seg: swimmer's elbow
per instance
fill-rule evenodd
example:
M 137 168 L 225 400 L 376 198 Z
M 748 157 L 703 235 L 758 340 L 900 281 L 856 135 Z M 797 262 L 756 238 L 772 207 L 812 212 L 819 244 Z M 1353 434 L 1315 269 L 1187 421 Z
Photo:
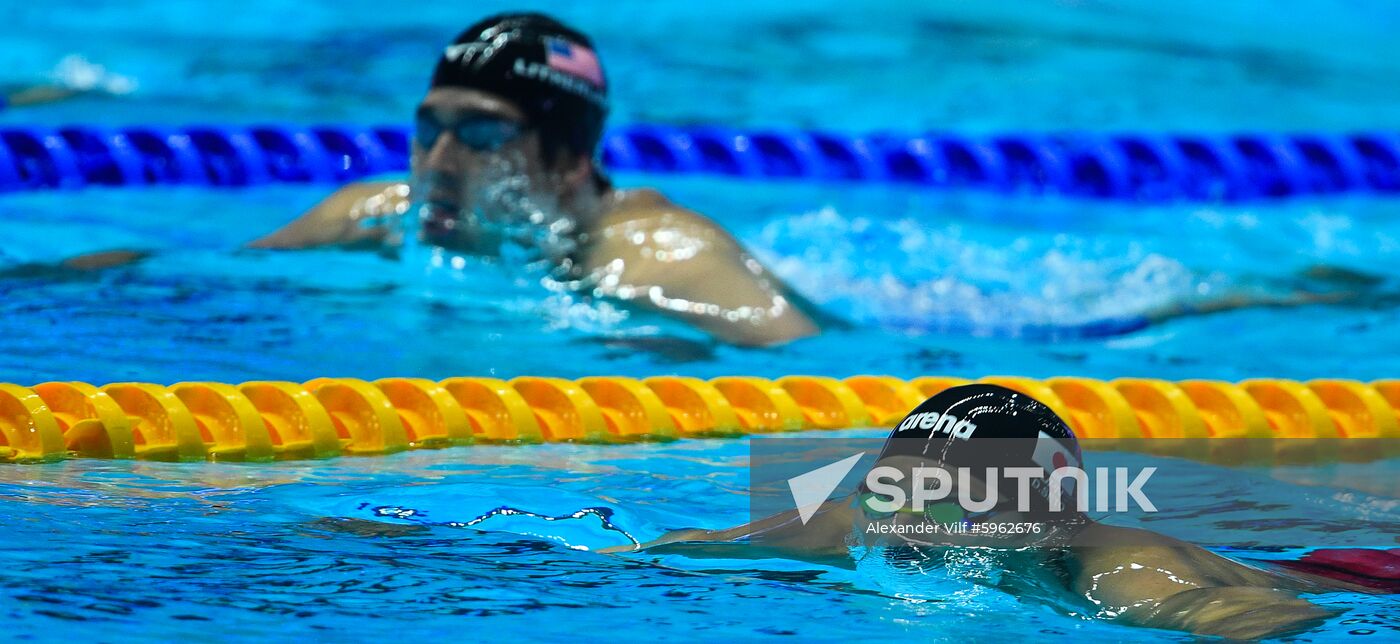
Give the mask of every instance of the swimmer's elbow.
M 382 246 L 388 232 L 381 228 L 371 228 L 352 230 L 343 225 L 338 225 L 334 222 L 323 222 L 298 220 L 284 228 L 245 244 L 245 248 L 254 249 L 287 250 L 299 250 L 329 247 L 337 247 L 350 250 L 369 249 L 376 249 Z
M 1288 636 L 1314 629 L 1341 612 L 1322 607 L 1297 597 L 1291 593 L 1269 588 L 1245 587 L 1215 587 L 1194 589 L 1173 595 L 1143 613 L 1127 613 L 1123 618 L 1142 626 L 1184 631 L 1202 635 L 1251 640 Z
M 245 244 L 245 248 L 256 249 L 287 250 L 298 250 L 334 244 L 342 233 L 338 226 L 328 226 L 325 217 L 312 212 L 288 224 L 282 228 Z
M 314 206 L 300 217 L 274 232 L 247 243 L 244 247 L 258 249 L 295 250 L 335 246 L 355 249 L 380 247 L 389 232 L 381 225 L 361 225 L 360 216 L 364 214 L 366 200 L 392 192 L 393 199 L 402 200 L 407 199 L 407 192 L 397 182 L 368 182 L 350 184 L 342 187 Z M 388 196 L 380 200 L 380 205 L 389 201 Z

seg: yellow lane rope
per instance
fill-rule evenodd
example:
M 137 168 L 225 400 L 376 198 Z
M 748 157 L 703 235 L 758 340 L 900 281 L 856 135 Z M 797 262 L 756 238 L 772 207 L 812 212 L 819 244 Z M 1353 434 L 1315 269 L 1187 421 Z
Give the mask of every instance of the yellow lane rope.
M 544 377 L 444 379 L 389 378 L 370 382 L 349 378 L 320 378 L 301 384 L 281 382 L 147 384 L 119 383 L 97 386 L 76 382 L 50 382 L 28 387 L 0 383 L 0 461 L 39 462 L 73 457 L 187 461 L 258 461 L 380 454 L 481 443 L 621 442 L 860 427 L 889 427 L 930 395 L 970 380 L 932 376 L 907 381 L 887 376 L 860 375 L 841 380 L 816 376 L 790 376 L 772 380 L 754 377 L 721 377 L 708 380 L 673 375 L 648 378 L 594 377 L 571 380 Z M 1375 381 L 1254 379 L 1236 383 L 1206 380 L 1170 381 L 1130 378 L 1107 381 L 1067 376 L 1044 380 L 1007 376 L 981 378 L 1023 392 L 1055 409 L 1090 445 L 1127 445 L 1150 438 L 1160 451 L 1163 439 L 1289 439 L 1276 455 L 1301 463 L 1347 457 L 1339 442 L 1317 439 L 1400 439 L 1400 380 Z

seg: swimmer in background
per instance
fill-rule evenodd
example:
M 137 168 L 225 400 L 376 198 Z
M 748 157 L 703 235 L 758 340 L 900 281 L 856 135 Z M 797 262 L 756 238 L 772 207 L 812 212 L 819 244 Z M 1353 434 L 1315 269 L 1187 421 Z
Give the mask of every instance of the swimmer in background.
M 428 92 L 417 109 L 409 181 L 361 181 L 342 187 L 284 227 L 248 244 L 256 249 L 304 249 L 308 248 L 389 249 L 410 234 L 450 254 L 496 257 L 507 263 L 521 261 L 520 251 L 502 258 L 503 249 L 523 250 L 526 262 L 544 268 L 549 285 L 677 318 L 728 344 L 771 347 L 845 324 L 821 310 L 775 276 L 713 220 L 675 204 L 654 189 L 615 189 L 599 165 L 598 148 L 608 107 L 606 76 L 588 37 L 540 13 L 517 13 L 489 17 L 462 32 L 437 60 Z M 1145 326 L 1171 319 L 1253 307 L 1277 307 L 1350 302 L 1367 289 L 1352 282 L 1341 292 L 1314 293 L 1290 286 L 1284 294 L 1231 294 L 1203 301 L 1173 304 L 1133 318 L 1133 325 Z M 21 277 L 101 270 L 141 260 L 149 254 L 134 249 L 85 254 L 56 264 L 27 264 L 0 271 L 0 277 Z M 1336 269 L 1307 277 L 1335 283 Z
M 0 111 L 10 108 L 30 107 L 54 103 L 90 94 L 121 95 L 128 94 L 135 90 L 137 84 L 132 79 L 109 71 L 102 66 L 94 64 L 77 55 L 70 55 L 62 59 L 54 71 L 55 83 L 0 87 Z
M 345 186 L 285 227 L 250 244 L 252 248 L 293 249 L 326 246 L 382 248 L 397 234 L 392 219 L 405 216 L 420 227 L 423 240 L 448 252 L 498 258 L 507 244 L 523 249 L 528 259 L 545 267 L 552 281 L 572 291 L 621 301 L 634 307 L 676 317 L 727 343 L 748 346 L 773 345 L 819 333 L 816 309 L 785 285 L 714 221 L 675 204 L 653 189 L 622 190 L 613 187 L 598 163 L 598 147 L 607 110 L 607 83 L 589 38 L 542 14 L 524 13 L 490 17 L 466 29 L 443 51 L 416 117 L 409 182 L 363 182 Z
M 905 580 L 913 585 L 924 566 L 940 566 L 949 550 L 967 546 L 1014 557 L 1015 565 L 991 577 L 1007 591 L 1021 596 L 1039 588 L 1057 588 L 1099 618 L 1127 624 L 1244 639 L 1279 637 L 1308 630 L 1339 613 L 1299 598 L 1300 593 L 1334 591 L 1377 592 L 1323 576 L 1277 574 L 1238 563 L 1186 542 L 1144 530 L 1110 526 L 1095 522 L 1077 511 L 1051 512 L 1046 497 L 1028 493 L 1030 512 L 1021 512 L 1014 494 L 999 493 L 1000 502 L 981 516 L 967 513 L 956 503 L 941 503 L 956 512 L 951 520 L 983 524 L 1042 524 L 1043 534 L 990 540 L 950 536 L 924 543 L 881 535 L 916 532 L 904 529 L 929 519 L 911 507 L 882 512 L 868 502 L 888 492 L 862 486 L 860 495 L 826 502 L 805 524 L 795 510 L 727 530 L 677 530 L 640 547 L 649 551 L 703 558 L 788 558 L 844 567 L 857 567 L 861 559 L 875 557 L 912 573 Z M 1074 432 L 1051 409 L 1023 394 L 996 385 L 976 384 L 951 388 L 932 397 L 909 414 L 948 414 L 973 425 L 965 439 L 921 427 L 927 423 L 899 423 L 888 439 L 876 463 L 907 473 L 922 466 L 965 467 L 980 473 L 983 467 L 1085 468 Z M 986 488 L 973 478 L 971 498 L 987 498 Z M 1055 444 L 1049 459 L 1041 456 L 1042 438 Z M 900 485 L 906 499 L 913 497 L 907 474 Z M 611 553 L 631 552 L 637 548 L 626 546 L 602 550 Z M 1065 508 L 1074 508 L 1073 492 L 1065 490 Z
M 345 186 L 283 228 L 251 243 L 252 248 L 293 249 L 327 246 L 383 248 L 399 231 L 385 221 L 405 217 L 421 221 L 421 238 L 452 253 L 498 257 L 504 242 L 529 247 L 549 270 L 551 279 L 566 288 L 678 318 L 725 342 L 743 346 L 775 345 L 811 335 L 842 323 L 822 311 L 776 277 L 713 220 L 675 204 L 653 189 L 620 190 L 611 185 L 600 166 L 597 151 L 607 110 L 607 83 L 589 38 L 541 14 L 508 14 L 485 19 L 461 33 L 439 58 L 428 92 L 417 110 L 409 181 L 362 182 Z M 1234 295 L 1188 304 L 1174 304 L 1141 316 L 1138 324 L 1249 307 L 1283 307 L 1344 301 L 1352 294 L 1296 292 L 1282 295 Z

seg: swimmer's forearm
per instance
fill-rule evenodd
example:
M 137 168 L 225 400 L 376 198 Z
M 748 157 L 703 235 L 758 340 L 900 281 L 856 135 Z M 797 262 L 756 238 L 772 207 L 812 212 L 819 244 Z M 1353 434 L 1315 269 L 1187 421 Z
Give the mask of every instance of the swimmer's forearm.
M 675 543 L 715 543 L 730 542 L 743 539 L 757 533 L 764 532 L 790 524 L 796 517 L 796 511 L 790 511 L 753 522 L 725 529 L 712 530 L 697 528 L 674 530 L 668 532 L 656 539 L 637 546 L 622 546 L 606 549 L 601 552 L 615 552 L 648 549 Z
M 407 200 L 407 190 L 401 188 L 402 182 L 379 181 L 355 183 L 343 186 L 281 229 L 251 242 L 246 246 L 253 248 L 293 250 L 338 245 L 344 246 L 355 245 L 374 247 L 388 235 L 383 225 L 367 225 L 369 216 L 376 216 L 392 210 L 398 205 L 398 200 Z
M 81 274 L 130 265 L 149 257 L 152 253 L 145 251 L 123 250 L 113 250 L 82 255 L 53 263 L 27 263 L 9 267 L 0 271 L 0 279 L 14 279 Z
M 79 271 L 90 271 L 99 270 L 132 264 L 147 258 L 152 254 L 147 251 L 125 250 L 110 250 L 82 255 L 62 261 L 59 266 L 64 269 Z
M 600 549 L 599 552 L 608 554 L 651 549 L 674 544 L 686 544 L 693 545 L 724 543 L 744 536 L 747 532 L 748 525 L 724 530 L 686 529 L 671 531 L 656 539 L 639 545 L 631 545 L 617 546 Z
M 59 86 L 34 86 L 20 89 L 7 94 L 3 97 L 3 103 L 17 107 L 29 106 L 55 102 L 67 99 L 84 93 L 80 90 Z
M 1317 304 L 1347 304 L 1367 301 L 1368 296 L 1373 295 L 1369 290 L 1385 282 L 1381 276 L 1329 265 L 1314 265 L 1298 273 L 1294 282 L 1284 287 L 1297 289 L 1290 293 L 1282 294 L 1257 294 L 1239 293 L 1231 294 L 1211 300 L 1190 303 L 1184 302 L 1173 303 L 1149 312 L 1144 316 L 1152 323 L 1182 317 L 1213 314 L 1247 308 L 1284 308 Z M 1296 280 L 1318 281 L 1343 289 L 1318 292 L 1308 290 Z
M 731 542 L 748 536 L 756 530 L 756 524 L 746 524 L 731 528 L 719 530 L 693 529 L 686 529 L 670 531 L 657 539 L 641 545 L 640 549 L 648 549 L 676 543 L 714 543 Z
M 1152 324 L 1176 318 L 1207 315 L 1248 308 L 1284 308 L 1317 304 L 1334 304 L 1352 301 L 1358 298 L 1359 294 L 1351 292 L 1317 293 L 1298 292 L 1292 294 L 1275 296 L 1253 295 L 1233 295 L 1198 303 L 1175 303 L 1150 311 L 1144 315 Z
M 793 559 L 818 563 L 835 567 L 851 567 L 852 563 L 846 548 L 824 548 L 802 547 L 783 543 L 753 542 L 749 539 L 755 531 L 754 523 L 725 530 L 713 530 L 693 529 L 673 531 L 656 540 L 638 546 L 620 546 L 602 549 L 601 553 L 613 554 L 646 550 L 654 554 L 676 554 L 695 559 L 767 559 L 772 558 Z
M 1236 639 L 1258 639 L 1279 637 L 1306 631 L 1321 625 L 1325 620 L 1340 613 L 1313 604 L 1288 592 L 1269 588 L 1245 587 L 1213 587 L 1193 589 L 1172 595 L 1154 606 L 1131 609 L 1125 612 L 1122 619 L 1140 626 L 1185 631 L 1201 635 L 1221 636 Z
M 691 529 L 675 530 L 640 546 L 624 546 L 606 549 L 602 552 L 627 552 L 639 550 L 683 554 L 696 557 L 763 558 L 778 556 L 839 566 L 849 565 L 850 561 L 844 538 L 852 524 L 848 498 L 829 501 L 804 525 L 795 509 L 737 526 L 719 530 Z

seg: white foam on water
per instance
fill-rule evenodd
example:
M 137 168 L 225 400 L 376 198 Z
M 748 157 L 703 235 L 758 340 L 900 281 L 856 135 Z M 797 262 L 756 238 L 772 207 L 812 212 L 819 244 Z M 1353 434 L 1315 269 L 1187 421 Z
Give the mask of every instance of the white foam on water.
M 136 79 L 109 70 L 103 66 L 92 62 L 80 54 L 70 54 L 61 59 L 49 74 L 51 80 L 62 87 L 82 91 L 100 91 L 114 95 L 126 95 L 135 91 L 138 86 Z
M 972 329 L 1005 331 L 1030 326 L 1080 325 L 1101 320 L 1140 316 L 1158 307 L 1216 292 L 1225 285 L 1224 275 L 1197 273 L 1179 261 L 1130 241 L 1116 245 L 1086 236 L 1031 232 L 1000 246 L 973 238 L 957 223 L 933 225 L 912 217 L 885 220 L 846 215 L 831 207 L 774 220 L 763 227 L 755 240 L 756 252 L 787 282 L 832 312 L 857 322 L 913 330 L 940 323 L 966 326 Z

